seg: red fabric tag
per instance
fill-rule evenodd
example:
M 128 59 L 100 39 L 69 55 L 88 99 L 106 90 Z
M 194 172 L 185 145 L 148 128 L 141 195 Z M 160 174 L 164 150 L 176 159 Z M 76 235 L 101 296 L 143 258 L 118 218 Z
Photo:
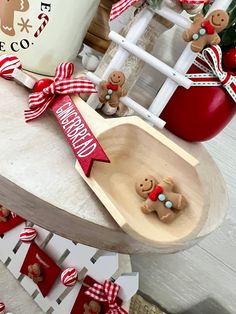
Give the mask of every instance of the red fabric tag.
M 38 287 L 44 297 L 46 297 L 49 293 L 53 286 L 56 280 L 61 273 L 61 270 L 59 266 L 42 250 L 40 248 L 37 244 L 33 243 L 30 246 L 22 266 L 20 272 L 25 275 L 28 276 L 28 266 L 36 263 L 41 265 L 42 271 L 43 281 L 38 283 Z
M 88 276 L 84 279 L 84 284 L 81 288 L 75 303 L 71 312 L 71 314 L 83 314 L 84 312 L 84 304 L 88 303 L 93 300 L 93 299 L 85 294 L 85 292 L 89 289 L 86 286 L 92 287 L 95 283 L 97 283 L 94 279 Z M 105 303 L 99 302 L 102 308 L 100 314 L 105 314 L 109 309 L 109 307 L 107 303 Z M 119 297 L 118 299 L 117 297 L 116 302 L 119 306 L 121 306 L 123 302 L 122 301 Z
M 10 214 L 7 222 L 0 222 L 0 235 L 2 235 L 13 229 L 17 226 L 21 224 L 26 220 L 24 219 L 19 216 Z
M 89 177 L 94 161 L 104 162 L 109 163 L 109 159 L 84 119 L 76 106 L 72 100 L 69 96 L 60 96 L 55 99 L 51 108 L 59 123 L 63 130 L 65 136 L 73 151 L 76 158 L 79 162 L 86 176 Z

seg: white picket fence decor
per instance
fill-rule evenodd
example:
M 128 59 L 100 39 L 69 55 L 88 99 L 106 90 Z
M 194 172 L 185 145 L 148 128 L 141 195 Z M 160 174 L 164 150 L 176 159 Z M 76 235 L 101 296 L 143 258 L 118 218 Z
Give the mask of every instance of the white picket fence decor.
M 125 38 L 113 31 L 110 32 L 109 37 L 112 41 L 119 45 L 119 48 L 101 78 L 96 77 L 94 74 L 89 72 L 87 76 L 94 84 L 98 84 L 102 80 L 106 80 L 111 72 L 115 70 L 119 70 L 124 65 L 130 54 L 134 55 L 155 69 L 159 71 L 168 77 L 148 110 L 127 96 L 119 99 L 122 103 L 159 128 L 163 128 L 166 122 L 159 118 L 160 115 L 166 106 L 176 90 L 178 86 L 182 86 L 188 89 L 193 85 L 192 81 L 185 76 L 197 56 L 197 54 L 192 51 L 189 43 L 178 60 L 174 68 L 172 68 L 136 45 L 139 40 L 150 23 L 153 17 L 156 13 L 184 29 L 191 27 L 191 21 L 185 17 L 164 5 L 160 9 L 153 11 L 149 8 L 144 8 L 139 14 L 136 21 L 132 26 L 126 36 Z M 227 10 L 227 9 L 233 0 L 215 0 L 208 13 L 208 14 L 217 9 Z
M 33 227 L 39 232 L 35 242 L 63 269 L 70 267 L 74 267 L 79 270 L 79 280 L 82 280 L 87 275 L 102 283 L 106 280 L 110 279 L 118 284 L 121 288 L 118 296 L 124 301 L 123 307 L 128 311 L 127 303 L 138 290 L 139 281 L 139 277 L 138 273 L 121 274 L 119 270 L 118 254 L 109 252 L 99 251 L 98 249 L 75 243 L 62 237 L 52 233 L 38 226 Z M 30 278 L 21 274 L 20 270 L 30 245 L 21 242 L 19 236 L 20 232 L 25 228 L 25 223 L 22 224 L 13 229 L 0 238 L 0 259 L 39 306 L 43 312 L 49 314 L 53 313 L 58 314 L 70 314 L 81 287 L 79 283 L 71 288 L 66 288 L 61 282 L 59 277 L 49 294 L 45 299 L 38 288 Z

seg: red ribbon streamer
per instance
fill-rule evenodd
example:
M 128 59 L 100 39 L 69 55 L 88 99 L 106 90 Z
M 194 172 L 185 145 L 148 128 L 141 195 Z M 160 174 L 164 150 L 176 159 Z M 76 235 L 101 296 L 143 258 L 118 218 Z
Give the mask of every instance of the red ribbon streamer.
M 202 54 L 199 54 L 194 64 L 205 73 L 191 74 L 187 74 L 187 77 L 191 79 L 194 83 L 193 86 L 223 86 L 228 92 L 236 103 L 236 77 L 223 70 L 222 63 L 222 53 L 221 48 L 217 45 L 209 47 L 203 50 Z
M 74 71 L 74 65 L 71 63 L 62 63 L 57 67 L 55 75 L 55 79 L 53 83 L 49 86 L 45 88 L 40 92 L 30 94 L 29 99 L 29 109 L 25 110 L 25 116 L 26 122 L 29 122 L 40 117 L 45 113 L 52 103 L 56 95 L 65 95 L 81 93 L 97 93 L 93 83 L 87 80 L 79 79 L 73 79 L 71 78 Z
M 129 314 L 123 309 L 117 305 L 116 300 L 118 293 L 120 289 L 120 286 L 110 281 L 105 281 L 104 284 L 96 283 L 85 292 L 85 294 L 89 296 L 93 299 L 99 302 L 101 302 L 108 303 L 109 307 L 109 310 L 104 314 Z

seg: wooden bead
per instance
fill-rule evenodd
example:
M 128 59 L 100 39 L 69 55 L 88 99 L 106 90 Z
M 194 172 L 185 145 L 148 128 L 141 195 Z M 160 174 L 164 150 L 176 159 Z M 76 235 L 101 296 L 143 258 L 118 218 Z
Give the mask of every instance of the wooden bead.
M 33 88 L 34 93 L 35 92 L 39 92 L 43 91 L 43 89 L 47 88 L 49 86 L 54 82 L 53 80 L 48 78 L 43 78 L 45 79 L 42 79 L 36 82 L 36 83 Z

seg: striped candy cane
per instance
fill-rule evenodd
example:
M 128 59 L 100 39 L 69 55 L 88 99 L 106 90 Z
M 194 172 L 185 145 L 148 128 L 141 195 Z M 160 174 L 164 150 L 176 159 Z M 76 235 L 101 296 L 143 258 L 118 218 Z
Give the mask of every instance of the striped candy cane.
M 36 32 L 35 31 L 34 37 L 37 37 L 35 38 L 39 37 L 39 36 L 44 29 L 48 23 L 49 22 L 49 18 L 46 14 L 42 13 L 38 16 L 39 21 L 40 20 L 43 20 L 42 24 L 40 26 Z

